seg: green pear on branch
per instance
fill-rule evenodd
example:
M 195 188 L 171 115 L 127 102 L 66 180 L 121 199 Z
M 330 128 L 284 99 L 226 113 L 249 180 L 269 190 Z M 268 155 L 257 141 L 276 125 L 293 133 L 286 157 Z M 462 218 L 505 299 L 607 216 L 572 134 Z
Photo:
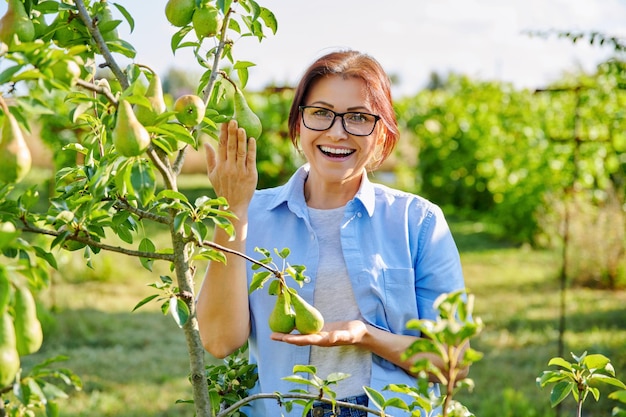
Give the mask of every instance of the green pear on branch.
M 32 161 L 31 153 L 27 145 L 23 134 L 16 119 L 10 112 L 8 106 L 2 101 L 1 106 L 4 111 L 4 120 L 0 137 L 0 182 L 13 183 L 21 181 L 30 170 Z
M 8 0 L 8 6 L 5 14 L 0 19 L 0 40 L 8 45 L 13 45 L 16 36 L 20 42 L 28 42 L 33 41 L 35 34 L 35 27 L 25 10 L 23 2 L 20 0 Z
M 165 11 L 166 19 L 174 26 L 179 27 L 183 27 L 191 23 L 195 10 L 195 0 L 168 0 L 165 7 Z
M 145 96 L 150 103 L 150 107 L 136 105 L 135 110 L 136 116 L 139 122 L 145 126 L 149 126 L 154 125 L 156 118 L 167 110 L 162 88 L 162 84 L 159 76 L 155 73 L 153 73 L 148 85 Z
M 112 137 L 113 143 L 120 154 L 127 157 L 139 156 L 147 150 L 151 142 L 150 134 L 145 128 L 137 119 L 129 102 L 122 99 L 119 103 L 116 123 L 112 133 Z
M 43 340 L 42 326 L 37 316 L 36 304 L 33 296 L 30 290 L 25 287 L 18 287 L 15 292 L 14 311 L 15 312 L 14 323 L 16 338 L 16 345 L 18 353 L 22 356 L 28 355 L 37 352 L 41 347 Z
M 235 87 L 234 108 L 233 118 L 237 121 L 239 127 L 243 128 L 245 130 L 248 137 L 259 138 L 262 132 L 262 125 L 259 118 L 250 108 L 241 90 Z
M 6 311 L 0 314 L 0 387 L 3 388 L 12 384 L 20 368 L 20 358 L 17 349 L 15 331 L 12 319 L 8 311 Z
M 203 4 L 193 12 L 192 21 L 192 25 L 196 34 L 198 39 L 201 40 L 207 37 L 213 37 L 222 29 L 223 19 L 218 10 L 213 4 Z

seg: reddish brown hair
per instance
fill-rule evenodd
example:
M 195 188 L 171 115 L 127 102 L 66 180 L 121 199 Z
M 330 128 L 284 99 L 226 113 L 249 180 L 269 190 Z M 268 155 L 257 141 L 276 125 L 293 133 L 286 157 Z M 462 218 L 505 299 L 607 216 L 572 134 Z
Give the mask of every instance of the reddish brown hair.
M 381 133 L 385 138 L 378 158 L 371 163 L 371 169 L 378 168 L 382 163 L 392 152 L 399 138 L 399 132 L 391 95 L 390 80 L 380 64 L 373 57 L 356 51 L 348 50 L 332 52 L 317 59 L 305 72 L 296 89 L 294 99 L 291 106 L 288 122 L 290 139 L 298 149 L 298 139 L 300 116 L 299 106 L 304 105 L 311 87 L 317 80 L 324 77 L 337 75 L 346 78 L 352 77 L 362 79 L 365 83 L 368 98 L 372 107 L 372 111 L 380 116 L 383 128 Z

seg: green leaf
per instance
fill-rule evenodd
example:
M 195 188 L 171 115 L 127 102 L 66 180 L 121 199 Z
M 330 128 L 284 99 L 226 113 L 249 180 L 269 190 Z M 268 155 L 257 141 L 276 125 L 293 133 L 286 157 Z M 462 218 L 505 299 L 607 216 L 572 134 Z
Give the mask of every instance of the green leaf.
M 587 356 L 582 360 L 582 364 L 589 369 L 604 369 L 611 361 L 605 356 L 601 354 L 592 354 Z
M 135 195 L 139 200 L 143 206 L 147 206 L 154 196 L 156 188 L 156 177 L 151 164 L 144 160 L 140 160 L 138 163 L 133 165 L 131 169 L 130 176 L 131 189 L 133 190 Z
M 138 302 L 132 310 L 133 312 L 144 305 L 151 301 L 157 297 L 158 297 L 158 294 L 153 294 L 155 295 L 151 295 Z
M 190 315 L 190 311 L 188 305 L 181 299 L 175 296 L 172 296 L 169 301 L 169 311 L 174 320 L 178 326 L 182 328 L 188 320 Z
M 550 398 L 551 406 L 554 407 L 564 400 L 575 388 L 575 383 L 567 381 L 563 381 L 556 383 L 551 392 Z
M 621 391 L 616 391 L 608 395 L 609 398 L 623 403 L 626 404 L 626 390 L 619 390 Z
M 273 34 L 276 34 L 278 27 L 278 22 L 273 12 L 265 7 L 261 7 L 260 16 L 266 26 L 271 30 Z
M 147 238 L 143 238 L 139 244 L 139 251 L 144 252 L 155 252 L 156 248 L 154 244 L 151 240 Z M 144 268 L 152 272 L 152 266 L 154 262 L 154 259 L 141 257 L 140 260 L 141 263 Z
M 250 294 L 256 290 L 262 288 L 267 281 L 272 275 L 271 272 L 267 271 L 261 271 L 254 274 L 252 280 L 250 284 L 249 291 Z
M 157 199 L 169 198 L 170 199 L 175 200 L 179 200 L 183 202 L 187 202 L 188 204 L 188 200 L 187 198 L 184 194 L 177 191 L 166 189 L 167 190 L 163 190 L 157 195 Z
M 555 357 L 550 360 L 548 364 L 550 366 L 559 366 L 569 370 L 572 370 L 572 364 L 564 359 L 560 357 Z
M 46 416 L 49 417 L 59 417 L 60 415 L 60 409 L 58 404 L 54 401 L 49 401 L 45 403 L 45 408 Z

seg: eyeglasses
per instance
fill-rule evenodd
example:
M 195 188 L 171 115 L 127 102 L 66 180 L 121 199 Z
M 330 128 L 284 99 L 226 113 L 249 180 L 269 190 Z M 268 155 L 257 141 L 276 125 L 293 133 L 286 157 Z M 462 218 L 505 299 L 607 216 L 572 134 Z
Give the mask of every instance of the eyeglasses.
M 346 132 L 355 136 L 367 136 L 372 133 L 380 116 L 361 112 L 350 112 L 338 113 L 326 108 L 314 106 L 299 106 L 302 116 L 302 120 L 306 128 L 316 131 L 324 131 L 330 129 L 333 125 L 337 117 L 341 118 L 343 127 Z

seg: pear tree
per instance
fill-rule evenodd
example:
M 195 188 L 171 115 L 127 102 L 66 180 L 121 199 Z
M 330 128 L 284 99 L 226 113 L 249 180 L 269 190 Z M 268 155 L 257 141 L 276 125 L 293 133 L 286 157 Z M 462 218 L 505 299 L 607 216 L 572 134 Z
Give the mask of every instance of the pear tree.
M 237 40 L 247 36 L 261 40 L 278 30 L 274 14 L 254 0 L 168 0 L 163 14 L 177 30 L 171 41 L 172 52 L 190 49 L 203 73 L 195 93 L 178 108 L 165 104 L 160 77 L 147 62 L 136 62 L 137 50 L 119 34 L 123 25 L 133 31 L 136 19 L 120 4 L 104 0 L 9 0 L 7 12 L 0 20 L 0 103 L 2 128 L 0 146 L 0 247 L 2 259 L 0 267 L 0 378 L 0 416 L 34 407 L 44 408 L 47 416 L 58 415 L 59 391 L 39 377 L 49 371 L 48 362 L 29 372 L 20 368 L 19 356 L 37 351 L 41 343 L 41 328 L 33 301 L 36 291 L 50 284 L 49 268 L 57 268 L 57 250 L 81 251 L 88 264 L 102 252 L 115 252 L 135 257 L 149 271 L 155 261 L 168 263 L 174 277 L 159 288 L 164 311 L 169 312 L 183 331 L 188 349 L 194 413 L 198 416 L 213 416 L 216 408 L 209 395 L 203 349 L 195 316 L 194 295 L 195 263 L 204 260 L 224 260 L 223 250 L 210 242 L 210 224 L 232 231 L 228 202 L 221 198 L 202 197 L 192 201 L 179 190 L 178 179 L 187 153 L 217 134 L 217 125 L 232 117 L 221 110 L 226 100 L 235 100 L 239 112 L 236 116 L 253 137 L 261 134 L 260 122 L 250 110 L 243 95 L 251 62 L 236 59 Z M 49 198 L 43 202 L 37 186 L 28 185 L 27 176 L 31 169 L 31 152 L 23 137 L 52 118 L 74 134 L 73 140 L 56 143 L 54 177 Z M 150 223 L 168 230 L 170 238 L 164 248 L 138 232 Z M 68 371 L 57 375 L 60 384 L 80 385 L 78 378 Z M 236 100 L 224 83 L 236 83 Z M 122 242 L 119 246 L 110 243 L 110 236 Z M 121 66 L 122 58 L 132 63 Z M 10 393 L 22 393 L 17 397 L 6 396 Z

